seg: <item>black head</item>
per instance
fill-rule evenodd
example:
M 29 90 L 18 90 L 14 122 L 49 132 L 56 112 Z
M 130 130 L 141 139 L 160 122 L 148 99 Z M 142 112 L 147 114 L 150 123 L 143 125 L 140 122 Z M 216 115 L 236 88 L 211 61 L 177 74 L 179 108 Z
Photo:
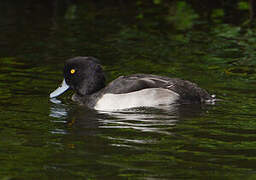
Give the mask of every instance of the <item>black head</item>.
M 64 77 L 66 82 L 70 87 L 72 89 L 79 95 L 89 95 L 101 89 L 105 86 L 105 77 L 103 71 L 99 62 L 96 58 L 92 57 L 77 57 L 67 60 L 64 69 Z

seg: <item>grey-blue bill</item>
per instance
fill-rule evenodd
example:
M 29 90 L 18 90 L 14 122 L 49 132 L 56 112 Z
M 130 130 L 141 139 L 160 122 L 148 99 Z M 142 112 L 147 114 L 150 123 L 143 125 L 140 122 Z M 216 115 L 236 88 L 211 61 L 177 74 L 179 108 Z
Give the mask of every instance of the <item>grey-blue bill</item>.
M 62 82 L 61 86 L 59 87 L 54 91 L 50 94 L 50 98 L 53 98 L 58 96 L 65 92 L 65 91 L 69 89 L 69 87 L 66 83 L 64 78 L 64 80 Z

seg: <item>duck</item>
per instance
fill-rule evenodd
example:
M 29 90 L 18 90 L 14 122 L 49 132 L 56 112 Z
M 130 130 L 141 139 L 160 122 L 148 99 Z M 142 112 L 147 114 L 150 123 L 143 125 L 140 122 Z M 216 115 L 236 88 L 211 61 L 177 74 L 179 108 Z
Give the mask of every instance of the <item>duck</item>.
M 66 91 L 70 89 L 74 91 L 74 93 L 71 99 L 81 105 L 84 105 L 91 109 L 106 111 L 110 111 L 143 107 L 156 107 L 164 105 L 170 105 L 178 103 L 201 103 L 208 102 L 213 100 L 213 96 L 208 93 L 207 91 L 200 87 L 195 83 L 178 78 L 172 78 L 164 76 L 149 74 L 136 74 L 121 76 L 106 85 L 106 79 L 100 62 L 97 58 L 89 56 L 79 56 L 67 60 L 64 66 L 63 74 L 64 76 L 61 86 L 51 93 L 50 94 L 50 98 L 55 98 L 62 94 Z

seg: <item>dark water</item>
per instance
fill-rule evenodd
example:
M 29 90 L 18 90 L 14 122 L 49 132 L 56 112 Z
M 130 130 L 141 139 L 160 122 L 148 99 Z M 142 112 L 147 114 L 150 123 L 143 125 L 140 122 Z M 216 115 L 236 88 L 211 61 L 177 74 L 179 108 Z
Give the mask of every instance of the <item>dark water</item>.
M 206 13 L 219 12 L 219 7 L 201 7 L 205 13 L 197 9 L 193 4 L 165 3 L 156 0 L 152 3 L 116 1 L 105 3 L 101 1 L 94 2 L 48 1 L 1 1 L 0 6 L 0 130 L 0 179 L 144 179 L 256 179 L 256 137 L 255 70 L 254 61 L 255 37 L 253 31 L 244 32 L 236 23 L 245 21 L 246 12 L 241 10 L 238 18 L 234 13 L 233 18 L 216 13 L 209 17 Z M 136 73 L 150 73 L 187 79 L 197 83 L 212 94 L 216 94 L 220 101 L 213 105 L 179 105 L 163 107 L 159 109 L 150 108 L 113 112 L 103 112 L 86 109 L 75 104 L 70 100 L 71 91 L 53 102 L 49 100 L 49 93 L 55 89 L 62 80 L 62 72 L 63 64 L 67 58 L 90 55 L 101 59 L 109 81 L 121 75 Z M 184 17 L 178 13 L 184 12 Z

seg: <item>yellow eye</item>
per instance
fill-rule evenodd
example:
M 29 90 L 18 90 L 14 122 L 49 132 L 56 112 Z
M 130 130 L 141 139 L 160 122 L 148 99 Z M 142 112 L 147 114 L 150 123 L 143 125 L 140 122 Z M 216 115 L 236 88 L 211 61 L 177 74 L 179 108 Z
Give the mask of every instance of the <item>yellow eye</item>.
M 70 72 L 72 74 L 73 74 L 77 71 L 75 69 L 71 69 Z

